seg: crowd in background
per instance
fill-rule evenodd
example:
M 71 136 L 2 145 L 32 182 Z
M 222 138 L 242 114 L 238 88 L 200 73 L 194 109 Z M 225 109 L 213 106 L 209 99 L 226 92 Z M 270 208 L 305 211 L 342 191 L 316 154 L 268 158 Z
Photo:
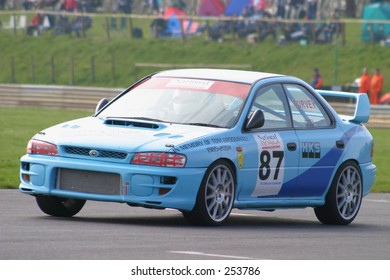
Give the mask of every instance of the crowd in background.
M 249 5 L 244 8 L 240 14 L 235 14 L 236 19 L 231 21 L 223 19 L 207 26 L 201 24 L 199 32 L 207 32 L 210 40 L 222 41 L 225 34 L 232 33 L 251 42 L 260 42 L 270 36 L 281 45 L 290 42 L 299 42 L 304 45 L 310 42 L 319 43 L 333 43 L 334 37 L 343 33 L 343 27 L 339 21 L 340 13 L 345 11 L 345 4 L 341 8 L 340 3 L 345 2 L 348 7 L 348 1 L 300 0 L 251 0 Z M 152 23 L 151 28 L 155 29 L 152 33 L 155 37 L 162 37 L 155 32 L 157 25 L 159 31 L 166 25 L 166 18 L 162 17 L 166 8 L 173 7 L 191 15 L 197 15 L 201 0 L 186 1 L 182 0 L 0 0 L 0 7 L 21 8 L 27 10 L 51 10 L 84 13 L 105 12 L 125 15 L 134 13 L 161 16 Z M 92 27 L 93 19 L 87 16 L 80 16 L 72 17 L 51 14 L 45 15 L 38 14 L 28 23 L 27 34 L 31 35 L 41 33 L 48 29 L 52 31 L 53 35 L 68 34 L 74 33 L 78 36 L 85 35 L 85 31 Z M 110 30 L 124 29 L 128 28 L 128 17 L 111 17 Z M 227 7 L 230 0 L 220 0 Z M 279 20 L 302 20 L 294 22 L 284 22 Z M 374 2 L 367 0 L 361 0 L 353 2 Z M 322 20 L 313 25 L 312 20 Z M 335 6 L 337 1 L 340 6 Z M 301 22 L 308 19 L 307 23 Z

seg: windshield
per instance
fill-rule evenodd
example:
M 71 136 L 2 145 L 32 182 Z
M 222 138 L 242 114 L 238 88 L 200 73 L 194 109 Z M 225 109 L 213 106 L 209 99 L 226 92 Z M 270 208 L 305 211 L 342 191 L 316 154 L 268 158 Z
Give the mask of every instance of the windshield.
M 250 85 L 223 81 L 217 81 L 193 79 L 152 77 L 119 98 L 105 109 L 99 113 L 98 117 L 115 118 L 129 118 L 151 120 L 172 123 L 199 125 L 206 125 L 220 127 L 230 127 L 235 123 L 250 89 Z

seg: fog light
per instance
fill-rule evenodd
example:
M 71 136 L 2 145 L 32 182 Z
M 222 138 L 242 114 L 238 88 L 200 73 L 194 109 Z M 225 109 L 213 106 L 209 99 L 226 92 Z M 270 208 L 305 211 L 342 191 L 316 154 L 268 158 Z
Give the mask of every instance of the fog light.
M 160 188 L 159 191 L 159 195 L 164 195 L 170 192 L 172 190 L 169 188 Z
M 26 174 L 22 174 L 22 179 L 26 182 L 30 182 L 30 175 Z

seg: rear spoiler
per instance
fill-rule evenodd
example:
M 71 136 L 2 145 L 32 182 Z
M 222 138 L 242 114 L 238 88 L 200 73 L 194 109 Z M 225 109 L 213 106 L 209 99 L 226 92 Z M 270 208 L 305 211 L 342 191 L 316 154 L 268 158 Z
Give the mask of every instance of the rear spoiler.
M 352 99 L 352 100 L 355 105 L 355 109 L 354 114 L 349 120 L 349 121 L 359 123 L 363 123 L 368 122 L 370 115 L 370 103 L 367 94 L 362 94 L 346 92 L 338 91 L 317 90 L 318 93 L 323 96 L 336 97 L 340 97 L 348 99 Z

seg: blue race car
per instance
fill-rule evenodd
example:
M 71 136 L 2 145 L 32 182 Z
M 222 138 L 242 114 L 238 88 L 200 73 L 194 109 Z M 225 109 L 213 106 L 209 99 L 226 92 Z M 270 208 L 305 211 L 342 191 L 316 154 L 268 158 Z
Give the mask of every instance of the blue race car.
M 203 225 L 219 225 L 226 221 L 233 208 L 267 210 L 313 207 L 318 220 L 326 224 L 349 224 L 357 216 L 363 197 L 369 193 L 376 176 L 376 166 L 372 163 L 374 139 L 362 123 L 367 122 L 370 114 L 370 106 L 367 95 L 328 91 L 316 91 L 301 79 L 281 75 L 247 71 L 204 69 L 181 69 L 165 71 L 146 77 L 125 90 L 109 102 L 105 99 L 99 103 L 93 116 L 65 122 L 39 132 L 29 141 L 26 154 L 21 158 L 20 191 L 35 196 L 38 205 L 43 212 L 51 216 L 68 217 L 77 214 L 88 200 L 126 203 L 131 206 L 141 206 L 158 209 L 171 208 L 179 210 L 190 223 Z M 354 100 L 354 116 L 339 116 L 323 96 Z

